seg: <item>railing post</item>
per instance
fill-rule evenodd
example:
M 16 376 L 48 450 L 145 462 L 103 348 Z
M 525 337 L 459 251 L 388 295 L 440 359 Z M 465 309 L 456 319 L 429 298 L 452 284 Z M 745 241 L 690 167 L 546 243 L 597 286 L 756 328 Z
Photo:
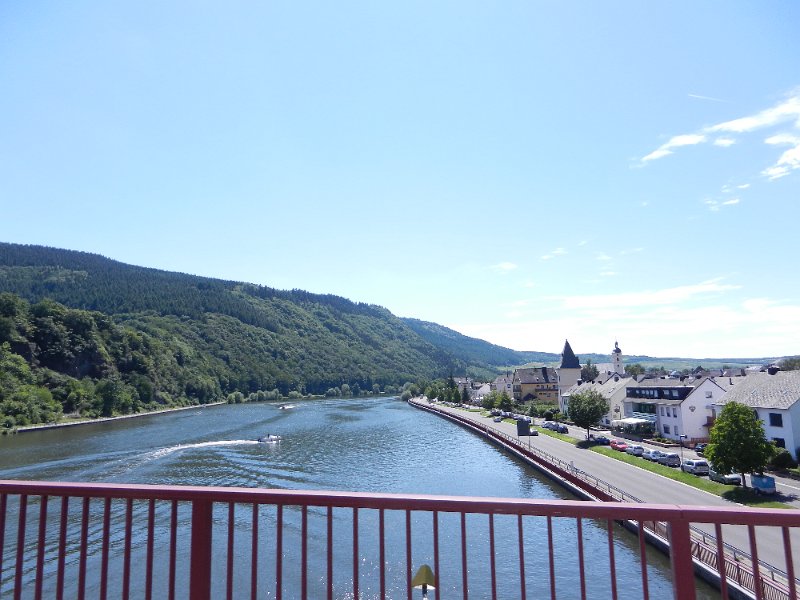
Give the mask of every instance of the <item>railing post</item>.
M 670 520 L 668 526 L 668 533 L 670 545 L 670 556 L 672 572 L 674 596 L 675 600 L 695 600 L 696 596 L 691 548 L 690 529 L 689 522 L 680 518 L 674 520 Z
M 210 600 L 211 583 L 212 531 L 212 502 L 207 500 L 195 500 L 192 504 L 192 528 L 190 574 L 190 599 L 195 600 Z

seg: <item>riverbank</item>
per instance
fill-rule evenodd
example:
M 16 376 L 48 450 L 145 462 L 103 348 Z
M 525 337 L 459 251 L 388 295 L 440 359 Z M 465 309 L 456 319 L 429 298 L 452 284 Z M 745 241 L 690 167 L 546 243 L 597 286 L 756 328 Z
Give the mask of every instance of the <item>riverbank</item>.
M 68 427 L 95 424 L 118 420 L 149 416 L 158 414 L 167 413 L 192 409 L 201 409 L 212 406 L 218 406 L 227 402 L 216 402 L 215 403 L 169 408 L 132 414 L 107 417 L 89 418 L 72 421 L 42 424 L 18 427 L 13 430 L 5 431 L 4 434 L 14 435 L 14 434 Z

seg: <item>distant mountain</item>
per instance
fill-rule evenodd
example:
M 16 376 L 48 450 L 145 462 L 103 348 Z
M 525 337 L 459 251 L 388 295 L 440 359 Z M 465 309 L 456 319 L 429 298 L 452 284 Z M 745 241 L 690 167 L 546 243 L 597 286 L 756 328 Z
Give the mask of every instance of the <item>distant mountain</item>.
M 479 339 L 466 336 L 446 327 L 433 323 L 411 318 L 403 318 L 404 323 L 428 342 L 446 351 L 464 363 L 472 365 L 484 365 L 501 368 L 520 366 L 528 363 L 549 364 L 560 362 L 560 354 L 541 352 L 517 351 L 502 347 Z

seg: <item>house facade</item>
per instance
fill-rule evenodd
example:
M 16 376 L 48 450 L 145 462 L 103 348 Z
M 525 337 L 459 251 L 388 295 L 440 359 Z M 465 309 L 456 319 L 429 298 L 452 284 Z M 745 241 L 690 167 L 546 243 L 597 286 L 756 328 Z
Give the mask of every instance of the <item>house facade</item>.
M 513 387 L 513 399 L 518 402 L 525 402 L 533 399 L 543 402 L 550 402 L 557 406 L 559 398 L 558 376 L 555 368 L 545 367 L 537 367 L 533 368 L 521 368 L 514 371 L 512 383 Z
M 682 379 L 670 378 L 646 379 L 627 386 L 624 413 L 626 418 L 649 420 L 654 423 L 655 429 L 661 437 L 678 441 L 683 439 L 689 442 L 707 441 L 710 427 L 713 423 L 714 404 L 722 401 L 727 390 L 711 378 L 696 379 L 688 377 Z

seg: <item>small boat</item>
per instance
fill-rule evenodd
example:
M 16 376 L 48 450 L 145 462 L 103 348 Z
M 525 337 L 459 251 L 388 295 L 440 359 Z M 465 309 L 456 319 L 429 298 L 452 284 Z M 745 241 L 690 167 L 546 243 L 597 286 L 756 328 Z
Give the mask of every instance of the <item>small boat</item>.
M 278 406 L 278 408 L 281 410 L 285 410 L 293 408 L 295 408 L 295 406 L 293 405 L 287 405 L 283 404 Z
M 281 436 L 271 434 L 267 434 L 269 435 L 261 436 L 256 440 L 260 443 L 276 443 L 281 441 Z

